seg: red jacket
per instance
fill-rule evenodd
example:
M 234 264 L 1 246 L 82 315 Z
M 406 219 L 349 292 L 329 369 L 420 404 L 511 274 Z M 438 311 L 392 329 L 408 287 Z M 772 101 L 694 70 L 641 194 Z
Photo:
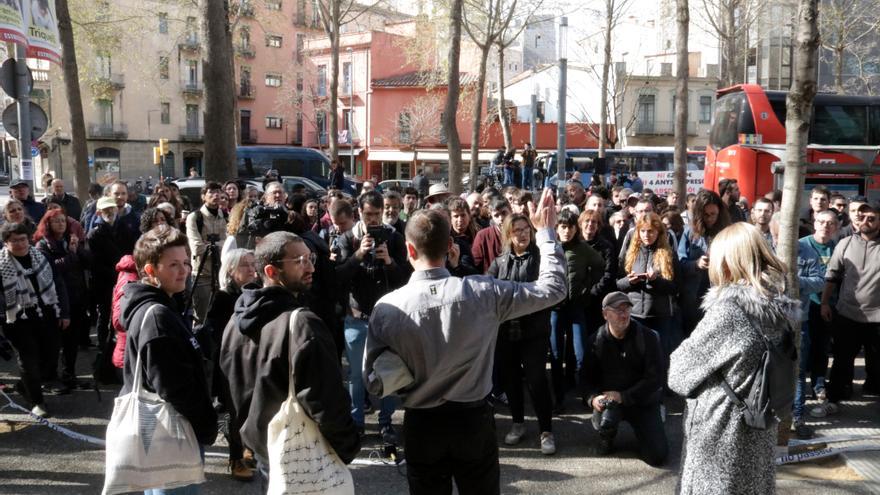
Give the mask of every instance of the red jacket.
M 502 251 L 502 245 L 500 230 L 493 224 L 477 232 L 473 241 L 472 248 L 472 252 L 474 264 L 481 274 L 486 274 L 494 259 L 500 255 Z
M 124 255 L 116 265 L 117 279 L 112 295 L 112 302 L 111 323 L 113 328 L 116 332 L 116 343 L 113 354 L 112 359 L 113 364 L 118 368 L 123 368 L 126 339 L 126 330 L 120 320 L 121 312 L 121 302 L 124 286 L 139 279 L 137 272 L 135 263 L 132 255 Z

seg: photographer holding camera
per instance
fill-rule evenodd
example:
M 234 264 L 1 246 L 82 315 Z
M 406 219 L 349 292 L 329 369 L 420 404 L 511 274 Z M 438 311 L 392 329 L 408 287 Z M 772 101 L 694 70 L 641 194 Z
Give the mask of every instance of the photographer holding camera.
M 201 193 L 203 204 L 199 209 L 188 216 L 186 220 L 186 233 L 192 255 L 193 274 L 192 304 L 196 323 L 204 322 L 213 295 L 219 288 L 218 276 L 220 265 L 220 250 L 226 238 L 227 217 L 220 209 L 220 200 L 223 186 L 217 182 L 207 182 L 203 187 Z
M 364 406 L 366 395 L 362 374 L 362 365 L 369 318 L 375 304 L 380 297 L 404 285 L 408 280 L 411 270 L 407 261 L 404 237 L 393 229 L 382 224 L 383 196 L 375 190 L 361 195 L 358 201 L 361 221 L 335 240 L 340 252 L 336 257 L 336 271 L 338 286 L 349 295 L 350 308 L 345 319 L 346 351 L 350 369 L 349 386 L 352 399 L 352 415 L 360 432 L 364 430 Z M 397 437 L 391 425 L 391 416 L 394 410 L 394 402 L 392 396 L 381 400 L 379 422 L 383 442 L 397 444 Z
M 610 454 L 620 421 L 627 421 L 632 426 L 639 444 L 641 458 L 650 465 L 657 466 L 665 463 L 669 449 L 660 408 L 664 383 L 664 359 L 657 333 L 630 318 L 632 304 L 628 296 L 621 292 L 612 292 L 603 299 L 602 314 L 607 322 L 587 339 L 583 367 L 581 371 L 581 384 L 584 394 L 593 409 L 593 426 L 599 433 L 598 454 L 603 455 Z

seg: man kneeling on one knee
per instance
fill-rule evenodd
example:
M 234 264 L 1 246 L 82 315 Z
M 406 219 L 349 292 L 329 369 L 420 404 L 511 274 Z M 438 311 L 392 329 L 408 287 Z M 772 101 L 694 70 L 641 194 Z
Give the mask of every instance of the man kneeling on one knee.
M 581 387 L 593 410 L 593 426 L 599 433 L 598 453 L 602 455 L 610 454 L 620 421 L 627 421 L 632 427 L 637 438 L 642 459 L 650 465 L 662 465 L 668 456 L 668 444 L 661 415 L 661 409 L 665 372 L 664 360 L 657 333 L 630 318 L 631 303 L 627 295 L 621 292 L 612 292 L 603 299 L 602 310 L 606 323 L 587 339 L 583 367 L 581 371 Z

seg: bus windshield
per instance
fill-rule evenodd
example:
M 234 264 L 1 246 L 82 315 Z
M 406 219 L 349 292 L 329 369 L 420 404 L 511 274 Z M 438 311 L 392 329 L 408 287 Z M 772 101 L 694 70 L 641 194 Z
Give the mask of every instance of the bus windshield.
M 709 141 L 709 146 L 716 151 L 737 143 L 739 138 L 739 134 L 754 134 L 755 131 L 751 108 L 744 93 L 739 92 L 723 96 L 717 100 Z

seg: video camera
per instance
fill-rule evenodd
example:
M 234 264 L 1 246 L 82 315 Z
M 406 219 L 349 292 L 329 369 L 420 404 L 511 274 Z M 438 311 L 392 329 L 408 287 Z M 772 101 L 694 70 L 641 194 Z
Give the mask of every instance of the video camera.
M 263 205 L 259 204 L 253 208 L 248 216 L 248 221 L 247 230 L 249 234 L 260 237 L 263 237 L 274 231 L 280 231 L 287 230 L 287 223 L 288 219 L 287 212 L 281 208 L 269 208 Z

